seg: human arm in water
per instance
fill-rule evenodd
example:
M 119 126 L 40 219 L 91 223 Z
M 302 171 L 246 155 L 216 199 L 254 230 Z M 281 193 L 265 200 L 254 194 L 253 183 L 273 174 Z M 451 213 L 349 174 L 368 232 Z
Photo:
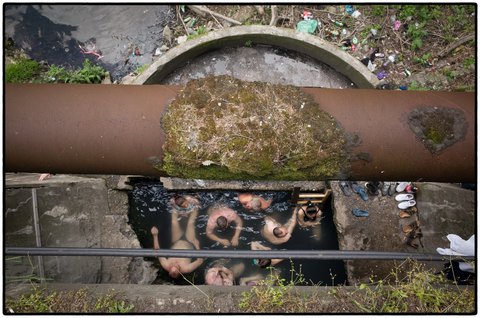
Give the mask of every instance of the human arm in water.
M 237 214 L 234 220 L 234 221 L 236 224 L 236 228 L 234 236 L 232 238 L 231 242 L 232 246 L 238 246 L 239 242 L 239 237 L 241 232 L 243 228 L 243 221 L 241 217 Z
M 195 222 L 197 218 L 198 214 L 198 209 L 194 209 L 190 214 L 187 225 L 186 236 L 187 241 L 188 241 L 193 244 L 196 249 L 200 249 L 199 241 L 196 237 L 195 226 Z
M 153 249 L 156 250 L 160 249 L 160 246 L 158 236 L 158 232 L 159 234 L 157 227 L 153 226 L 151 229 L 151 233 L 153 237 L 153 245 L 154 245 Z M 168 261 L 165 257 L 158 257 L 160 263 L 163 268 L 168 271 L 170 266 L 168 265 L 170 265 Z
M 216 228 L 216 224 L 215 221 L 213 221 L 212 217 L 210 217 L 207 223 L 206 234 L 208 238 L 221 244 L 225 247 L 231 246 L 230 245 L 230 241 L 226 239 L 223 239 L 219 237 L 214 233 L 214 229 Z

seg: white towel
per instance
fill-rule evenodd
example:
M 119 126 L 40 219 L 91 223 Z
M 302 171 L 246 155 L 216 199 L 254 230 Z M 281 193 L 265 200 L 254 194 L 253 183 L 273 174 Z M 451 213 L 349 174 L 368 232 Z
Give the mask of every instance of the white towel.
M 455 234 L 448 234 L 447 238 L 450 242 L 450 248 L 437 248 L 437 252 L 442 255 L 467 256 L 475 256 L 475 235 L 472 235 L 468 240 L 464 240 L 459 236 Z M 461 270 L 470 272 L 474 273 L 474 266 L 473 268 L 474 263 L 459 262 L 459 267 Z

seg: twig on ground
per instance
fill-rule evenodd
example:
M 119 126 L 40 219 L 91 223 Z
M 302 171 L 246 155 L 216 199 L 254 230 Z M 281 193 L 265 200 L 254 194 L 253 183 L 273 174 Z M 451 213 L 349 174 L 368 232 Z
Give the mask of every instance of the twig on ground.
M 262 5 L 257 5 L 253 6 L 255 7 L 258 13 L 259 13 L 262 17 L 265 13 L 264 9 Z
M 178 17 L 180 20 L 185 30 L 187 37 L 189 34 L 188 30 L 183 20 L 183 18 L 181 14 L 179 8 L 178 10 L 178 5 L 177 8 L 177 13 Z
M 233 24 L 240 25 L 242 25 L 242 23 L 236 20 L 225 16 L 209 9 L 205 6 L 191 5 L 187 6 L 193 10 L 193 11 L 197 12 L 201 12 L 205 14 L 210 14 L 217 17 L 222 19 Z
M 470 41 L 475 39 L 475 35 L 474 34 L 470 34 L 461 38 L 447 46 L 446 48 L 436 55 L 436 57 L 443 57 L 458 47 Z
M 272 14 L 271 19 L 269 25 L 272 26 L 276 26 L 278 20 L 277 11 L 277 7 L 276 5 L 272 5 L 271 8 L 271 12 Z
M 210 13 L 210 14 L 212 17 L 217 23 L 220 27 L 220 28 L 224 28 L 224 26 L 218 21 L 214 15 Z

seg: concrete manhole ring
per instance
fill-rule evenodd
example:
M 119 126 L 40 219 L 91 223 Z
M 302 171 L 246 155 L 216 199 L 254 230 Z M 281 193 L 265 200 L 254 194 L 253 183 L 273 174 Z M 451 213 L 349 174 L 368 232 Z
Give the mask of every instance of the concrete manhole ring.
M 274 46 L 304 54 L 328 65 L 351 80 L 359 88 L 376 88 L 380 82 L 360 61 L 333 45 L 313 35 L 298 32 L 292 29 L 256 25 L 254 26 L 239 26 L 210 32 L 198 38 L 190 40 L 168 51 L 151 65 L 141 74 L 136 77 L 124 80 L 121 84 L 134 84 L 138 85 L 159 83 L 170 73 L 187 62 L 204 53 L 220 48 L 243 45 L 247 42 Z

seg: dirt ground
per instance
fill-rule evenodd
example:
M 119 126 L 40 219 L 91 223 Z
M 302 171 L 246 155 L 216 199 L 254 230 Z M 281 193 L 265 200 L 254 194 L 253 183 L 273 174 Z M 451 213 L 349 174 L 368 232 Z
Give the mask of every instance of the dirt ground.
M 473 91 L 475 83 L 475 5 L 355 5 L 352 9 L 359 12 L 350 16 L 345 5 L 308 5 L 264 5 L 256 6 L 234 5 L 209 5 L 203 7 L 246 25 L 252 24 L 273 25 L 286 28 L 295 28 L 298 22 L 303 20 L 302 14 L 307 10 L 319 23 L 314 35 L 339 46 L 352 55 L 367 64 L 367 58 L 371 60 L 373 72 L 378 76 L 385 76 L 383 89 L 401 89 L 455 91 Z M 176 38 L 188 33 L 199 34 L 213 30 L 234 25 L 213 14 L 200 12 L 191 6 L 176 6 L 176 19 L 171 27 Z

